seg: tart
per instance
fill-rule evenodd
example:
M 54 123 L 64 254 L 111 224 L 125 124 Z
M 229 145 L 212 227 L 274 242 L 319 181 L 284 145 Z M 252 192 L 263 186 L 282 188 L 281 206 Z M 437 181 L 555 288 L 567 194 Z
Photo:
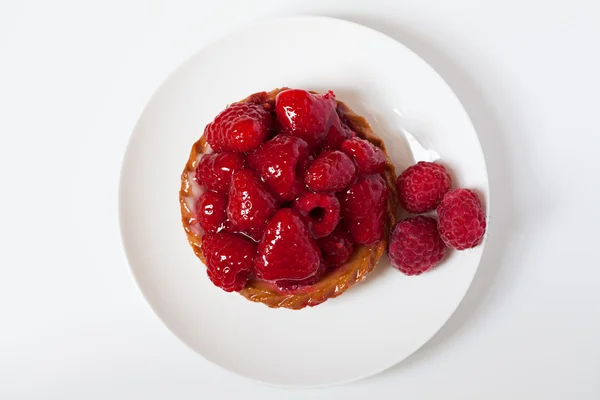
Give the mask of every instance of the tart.
M 182 175 L 179 195 L 183 227 L 196 256 L 206 265 L 215 264 L 216 270 L 207 272 L 213 282 L 227 291 L 236 291 L 249 300 L 262 303 L 272 308 L 299 309 L 320 304 L 343 293 L 373 271 L 387 247 L 390 233 L 396 222 L 397 197 L 395 167 L 387 155 L 384 142 L 375 134 L 366 120 L 337 99 L 332 92 L 321 94 L 285 88 L 256 93 L 230 106 L 208 125 L 199 140 L 193 145 Z M 373 227 L 378 233 L 363 228 L 374 221 L 365 221 L 355 210 L 361 203 L 352 203 L 355 193 L 368 193 L 380 189 L 378 212 L 380 226 Z M 296 130 L 288 123 L 294 118 L 299 118 L 293 107 L 278 104 L 303 104 L 295 96 L 310 95 L 332 106 L 332 116 L 320 108 L 300 122 L 310 128 Z M 293 177 L 287 181 L 276 181 L 281 174 L 269 174 L 272 168 L 261 161 L 265 153 L 283 166 L 294 160 Z M 292 227 L 299 243 L 287 240 L 285 249 L 275 249 L 269 244 L 277 241 L 282 226 Z M 249 208 L 244 209 L 248 194 L 256 192 L 259 200 L 255 218 L 247 218 Z M 223 278 L 223 271 L 229 272 L 229 265 L 216 265 L 224 259 L 237 269 L 235 276 Z M 275 268 L 268 258 L 283 254 L 289 249 L 289 260 L 278 259 L 279 267 Z M 231 251 L 242 252 L 225 256 L 214 252 L 222 242 Z M 297 244 L 299 249 L 307 249 L 308 255 L 294 253 Z M 327 131 L 320 136 L 306 133 Z M 226 171 L 222 176 L 213 171 Z

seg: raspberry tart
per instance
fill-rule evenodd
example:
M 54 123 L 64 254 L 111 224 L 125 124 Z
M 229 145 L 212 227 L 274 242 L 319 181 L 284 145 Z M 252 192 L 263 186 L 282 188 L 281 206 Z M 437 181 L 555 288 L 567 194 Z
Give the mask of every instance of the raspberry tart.
M 183 226 L 195 254 L 207 266 L 207 275 L 215 285 L 228 292 L 238 292 L 247 299 L 275 308 L 299 309 L 320 304 L 343 293 L 373 271 L 387 247 L 391 229 L 395 226 L 397 201 L 395 169 L 386 152 L 384 143 L 372 130 L 367 121 L 338 100 L 332 91 L 323 94 L 297 89 L 280 88 L 269 92 L 257 93 L 229 106 L 207 125 L 203 135 L 193 146 L 181 177 L 180 202 Z

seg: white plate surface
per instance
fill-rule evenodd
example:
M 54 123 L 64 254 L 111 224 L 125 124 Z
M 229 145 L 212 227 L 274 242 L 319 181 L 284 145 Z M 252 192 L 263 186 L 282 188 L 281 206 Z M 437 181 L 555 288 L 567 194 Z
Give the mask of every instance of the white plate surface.
M 133 132 L 123 165 L 120 195 L 120 212 L 123 243 L 135 278 L 148 302 L 168 328 L 188 346 L 215 364 L 244 376 L 272 384 L 301 387 L 337 384 L 372 375 L 400 362 L 428 341 L 451 316 L 466 292 L 477 269 L 484 245 L 465 252 L 452 252 L 440 266 L 419 277 L 407 277 L 392 268 L 385 257 L 367 279 L 339 297 L 316 307 L 301 310 L 271 309 L 214 287 L 208 280 L 205 269 L 190 248 L 181 225 L 178 199 L 179 179 L 191 147 L 211 119 L 229 103 L 259 91 L 285 86 L 323 91 L 331 89 L 354 110 L 364 116 L 385 141 L 398 173 L 416 160 L 440 158 L 451 170 L 456 185 L 477 190 L 489 210 L 488 182 L 484 158 L 472 124 L 456 96 L 433 69 L 405 46 L 378 32 L 350 22 L 320 17 L 298 17 L 266 21 L 233 33 L 200 51 L 172 74 L 152 97 Z M 426 149 L 422 152 L 414 139 Z

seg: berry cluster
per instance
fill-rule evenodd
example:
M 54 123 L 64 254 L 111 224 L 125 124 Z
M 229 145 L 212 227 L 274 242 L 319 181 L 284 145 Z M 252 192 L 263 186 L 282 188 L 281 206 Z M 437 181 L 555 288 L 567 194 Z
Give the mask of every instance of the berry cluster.
M 253 95 L 247 102 L 231 104 L 205 127 L 205 137 L 213 152 L 202 157 L 197 166 L 195 179 L 205 190 L 196 203 L 196 219 L 203 230 L 202 249 L 206 261 L 208 276 L 215 285 L 226 291 L 241 291 L 251 277 L 273 282 L 283 290 L 316 283 L 327 270 L 346 263 L 357 245 L 373 245 L 384 239 L 386 211 L 389 190 L 382 175 L 387 160 L 381 149 L 356 135 L 339 117 L 334 93 L 316 94 L 295 88 L 280 91 L 274 102 L 265 102 L 265 95 Z
M 438 220 L 428 216 L 416 216 L 400 221 L 393 230 L 389 246 L 389 257 L 393 266 L 407 275 L 419 275 L 437 265 L 442 259 L 448 246 L 459 251 L 477 246 L 482 241 L 486 228 L 485 214 L 480 201 L 475 192 L 462 188 L 451 190 L 451 177 L 443 165 L 430 162 L 420 162 L 405 170 L 397 179 L 397 186 L 400 204 L 410 213 L 421 213 L 437 210 Z

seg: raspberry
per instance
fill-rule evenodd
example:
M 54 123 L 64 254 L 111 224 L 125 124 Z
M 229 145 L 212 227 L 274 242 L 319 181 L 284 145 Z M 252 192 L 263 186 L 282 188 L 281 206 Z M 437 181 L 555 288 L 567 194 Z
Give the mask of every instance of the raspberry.
M 341 150 L 354 160 L 361 174 L 373 174 L 383 172 L 386 162 L 386 158 L 381 149 L 380 149 L 370 142 L 357 137 L 344 141 L 341 145 Z
M 340 224 L 330 235 L 316 240 L 323 253 L 326 266 L 333 267 L 344 264 L 349 259 L 353 252 L 354 248 L 354 243 L 349 232 Z
M 229 200 L 227 208 L 227 215 L 233 226 L 257 241 L 261 238 L 264 226 L 268 218 L 276 212 L 277 202 L 275 198 L 255 174 L 252 170 L 243 169 L 233 174 L 231 186 L 229 193 Z
M 249 166 L 259 173 L 264 181 L 270 189 L 284 200 L 292 200 L 300 194 L 304 189 L 303 175 L 298 174 L 303 171 L 304 161 L 309 157 L 309 148 L 305 141 L 299 138 L 285 135 L 278 135 L 269 141 L 264 143 L 256 150 L 248 155 L 248 162 Z
M 196 206 L 196 217 L 201 227 L 207 232 L 217 232 L 223 228 L 227 218 L 227 197 L 225 194 L 209 191 L 205 191 L 198 199 Z
M 239 291 L 243 289 L 253 271 L 253 262 L 256 252 L 256 245 L 248 239 L 242 236 L 223 232 L 221 233 L 207 233 L 202 238 L 202 249 L 207 265 L 207 273 L 211 281 L 217 286 L 228 292 Z
M 353 180 L 356 170 L 354 164 L 350 158 L 340 151 L 335 150 L 333 151 L 326 151 L 320 154 L 309 166 L 305 175 L 305 182 L 308 187 L 314 191 L 338 191 L 346 187 Z
M 454 189 L 445 194 L 437 209 L 439 220 L 439 232 L 442 239 L 448 246 L 458 250 L 462 250 L 474 247 L 481 243 L 486 230 L 486 218 L 480 201 L 476 193 L 467 189 Z
M 352 138 L 356 136 L 356 135 L 353 131 L 340 121 L 336 114 L 333 118 L 333 122 L 322 144 L 323 148 L 338 150 L 341 146 L 344 141 Z
M 220 151 L 248 152 L 256 148 L 268 137 L 272 124 L 272 119 L 271 115 L 262 104 L 246 103 L 234 103 L 217 115 L 213 122 L 207 125 L 205 132 L 207 140 L 213 150 Z
M 379 175 L 362 176 L 343 192 L 339 194 L 342 216 L 346 226 L 352 235 L 355 242 L 364 245 L 371 245 L 383 239 L 384 235 L 386 211 L 386 204 L 389 194 L 389 190 L 383 178 Z
M 263 238 L 258 247 L 258 252 L 255 262 L 257 273 L 260 278 L 271 281 L 285 280 L 298 281 L 308 279 L 317 273 L 322 263 L 321 253 L 316 243 L 310 234 L 300 215 L 297 211 L 287 208 L 279 209 L 265 227 Z
M 226 193 L 228 192 L 232 176 L 234 172 L 244 167 L 245 158 L 243 154 L 239 153 L 212 153 L 210 154 L 205 154 L 199 161 L 196 171 L 196 179 L 198 183 L 205 186 L 210 190 Z
M 409 213 L 421 213 L 433 210 L 438 206 L 444 195 L 449 191 L 451 184 L 451 178 L 445 167 L 439 164 L 430 162 L 420 162 L 408 168 L 399 176 L 396 183 L 398 190 L 399 202 Z
M 437 265 L 442 259 L 446 250 L 446 246 L 440 237 L 437 227 L 437 222 L 434 218 L 423 216 L 416 216 L 400 221 L 394 229 L 390 240 L 389 251 L 389 257 L 392 264 L 395 268 L 407 275 L 419 275 Z
M 305 192 L 299 198 L 294 201 L 292 207 L 297 210 L 305 220 L 314 238 L 320 238 L 328 235 L 333 232 L 340 219 L 340 206 L 339 201 L 333 194 L 320 194 L 309 192 Z
M 297 89 L 287 89 L 279 93 L 276 97 L 275 108 L 278 120 L 281 125 L 283 133 L 290 135 L 299 137 L 306 141 L 310 147 L 316 146 L 324 139 L 337 115 L 335 111 L 336 107 L 335 95 L 330 91 L 324 94 L 312 94 L 308 91 Z

